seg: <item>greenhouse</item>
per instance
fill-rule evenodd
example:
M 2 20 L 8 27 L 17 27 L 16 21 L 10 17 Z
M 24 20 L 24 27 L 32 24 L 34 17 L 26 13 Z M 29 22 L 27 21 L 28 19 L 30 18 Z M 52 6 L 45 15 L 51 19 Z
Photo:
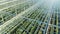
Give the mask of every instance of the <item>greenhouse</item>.
M 60 34 L 60 0 L 0 0 L 0 34 Z

